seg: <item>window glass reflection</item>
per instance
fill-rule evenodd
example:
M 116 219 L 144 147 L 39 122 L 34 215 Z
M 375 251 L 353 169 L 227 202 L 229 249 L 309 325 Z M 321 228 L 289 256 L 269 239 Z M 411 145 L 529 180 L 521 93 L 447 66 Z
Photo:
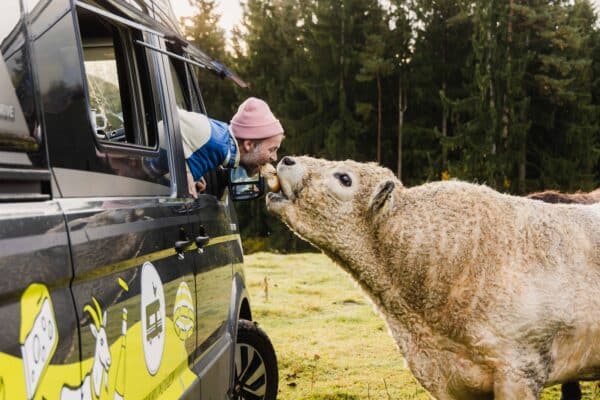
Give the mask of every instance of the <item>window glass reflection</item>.
M 3 3 L 0 15 L 0 51 L 2 55 L 0 59 L 0 150 L 34 151 L 39 148 L 38 141 L 31 135 L 35 130 L 36 120 L 33 85 L 33 81 L 26 42 L 26 31 L 20 8 L 20 2 L 14 0 Z

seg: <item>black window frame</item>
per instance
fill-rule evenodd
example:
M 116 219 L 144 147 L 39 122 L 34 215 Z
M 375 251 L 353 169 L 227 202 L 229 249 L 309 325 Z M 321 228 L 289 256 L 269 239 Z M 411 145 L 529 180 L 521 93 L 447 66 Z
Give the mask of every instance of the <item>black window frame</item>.
M 99 151 L 103 153 L 122 153 L 150 157 L 159 157 L 160 147 L 158 129 L 157 107 L 160 106 L 159 89 L 153 76 L 160 70 L 147 50 L 136 46 L 136 41 L 146 39 L 143 35 L 154 32 L 150 30 L 140 29 L 136 26 L 123 23 L 115 18 L 109 18 L 110 12 L 94 7 L 87 7 L 77 2 L 75 8 L 76 30 L 76 38 L 80 55 L 85 106 L 88 112 L 87 129 Z M 126 132 L 128 141 L 132 134 L 136 137 L 143 137 L 151 146 L 128 142 L 114 142 L 99 139 L 94 130 L 90 114 L 91 107 L 90 100 L 90 94 L 84 62 L 83 45 L 79 17 L 80 12 L 90 13 L 119 32 L 119 39 L 122 43 L 123 55 L 126 66 L 122 68 L 126 75 L 124 82 L 120 69 L 118 73 L 119 77 L 120 93 L 123 89 L 123 83 L 125 83 L 131 98 L 131 104 L 127 112 L 131 114 L 129 123 L 134 132 L 130 133 Z M 140 52 L 142 52 L 144 63 L 140 63 Z M 141 76 L 140 71 L 143 67 L 143 73 L 147 76 Z M 126 106 L 122 103 L 124 116 Z
M 198 104 L 199 110 L 203 113 L 207 115 L 208 114 L 206 108 L 200 87 L 199 82 L 195 73 L 194 68 L 198 68 L 191 64 L 186 64 L 186 69 L 190 86 L 192 101 L 196 101 Z
M 173 88 L 175 92 L 175 97 L 177 97 L 176 88 L 178 86 L 180 86 L 181 94 L 182 94 L 185 105 L 183 108 L 188 111 L 195 111 L 193 107 L 191 96 L 190 97 L 189 83 L 186 76 L 182 76 L 182 72 L 186 73 L 185 68 L 182 61 L 176 59 L 168 56 L 168 70 L 171 77 Z M 175 102 L 179 108 L 180 106 L 175 98 Z M 178 81 L 176 83 L 174 78 Z
M 176 48 L 172 43 L 166 42 L 166 46 L 167 50 L 166 54 L 169 60 L 169 63 L 173 65 L 176 73 L 182 86 L 186 99 L 188 110 L 201 113 L 207 115 L 207 113 L 197 81 L 195 77 L 193 68 L 201 68 L 196 65 L 189 54 Z M 174 54 L 177 58 L 173 56 Z

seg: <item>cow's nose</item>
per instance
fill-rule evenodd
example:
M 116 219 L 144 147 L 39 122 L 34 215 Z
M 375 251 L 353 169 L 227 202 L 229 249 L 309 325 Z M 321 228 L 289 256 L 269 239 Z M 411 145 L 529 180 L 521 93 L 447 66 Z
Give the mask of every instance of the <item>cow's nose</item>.
M 286 156 L 282 158 L 282 163 L 287 166 L 292 166 L 296 164 L 296 162 L 290 157 Z

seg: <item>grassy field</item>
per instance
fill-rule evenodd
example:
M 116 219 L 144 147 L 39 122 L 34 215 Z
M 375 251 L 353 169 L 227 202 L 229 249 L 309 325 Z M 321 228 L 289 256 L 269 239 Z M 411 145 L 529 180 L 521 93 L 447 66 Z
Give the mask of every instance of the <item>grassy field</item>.
M 270 336 L 278 355 L 280 378 L 279 400 L 303 399 L 324 400 L 385 399 L 430 399 L 429 395 L 418 383 L 409 371 L 391 338 L 383 321 L 363 294 L 345 273 L 325 256 L 320 254 L 281 255 L 266 253 L 257 253 L 245 258 L 245 268 L 253 309 L 253 316 Z M 595 384 L 584 384 L 584 399 L 600 399 L 600 391 Z M 553 387 L 545 390 L 542 396 L 543 400 L 560 399 L 559 387 Z

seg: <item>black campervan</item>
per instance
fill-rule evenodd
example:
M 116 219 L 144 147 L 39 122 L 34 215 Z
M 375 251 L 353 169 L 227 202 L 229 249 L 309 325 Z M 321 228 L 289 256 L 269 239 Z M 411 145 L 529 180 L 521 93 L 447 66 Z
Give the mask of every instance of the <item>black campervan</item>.
M 0 399 L 119 399 L 128 398 L 275 399 L 278 385 L 276 357 L 268 337 L 253 322 L 242 270 L 243 252 L 226 171 L 215 171 L 206 177 L 209 189 L 195 199 L 188 195 L 177 108 L 206 113 L 196 74 L 217 73 L 243 85 L 242 80 L 183 39 L 167 0 L 7 0 L 0 7 L 0 263 Z

